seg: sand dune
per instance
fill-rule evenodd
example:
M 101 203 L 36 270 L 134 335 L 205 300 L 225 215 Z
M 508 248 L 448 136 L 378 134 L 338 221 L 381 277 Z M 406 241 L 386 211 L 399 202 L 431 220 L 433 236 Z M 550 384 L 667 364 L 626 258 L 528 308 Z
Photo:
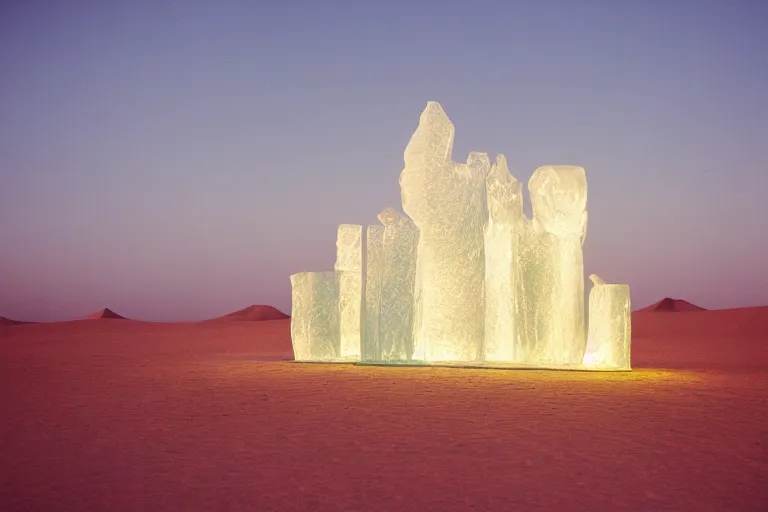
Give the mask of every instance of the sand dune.
M 7 326 L 20 325 L 26 323 L 21 321 L 15 320 L 0 316 L 0 326 Z
M 705 311 L 705 308 L 700 307 L 684 300 L 669 298 L 667 297 L 651 305 L 637 311 L 648 312 L 682 312 Z
M 210 320 L 217 321 L 226 320 L 249 321 L 262 321 L 286 319 L 290 317 L 272 306 L 264 305 L 252 305 L 242 309 Z
M 105 308 L 95 312 L 91 314 L 86 317 L 88 319 L 120 319 L 125 320 L 126 318 L 116 313 L 109 308 Z
M 766 443 L 768 432 L 765 402 L 768 386 L 768 308 L 747 308 L 686 315 L 633 314 L 633 373 L 603 373 L 370 367 L 292 363 L 291 358 L 290 320 L 175 324 L 131 322 L 70 322 L 0 327 L 0 461 L 0 501 L 2 510 L 347 510 L 395 511 L 452 510 L 710 510 L 763 511 L 768 503 Z

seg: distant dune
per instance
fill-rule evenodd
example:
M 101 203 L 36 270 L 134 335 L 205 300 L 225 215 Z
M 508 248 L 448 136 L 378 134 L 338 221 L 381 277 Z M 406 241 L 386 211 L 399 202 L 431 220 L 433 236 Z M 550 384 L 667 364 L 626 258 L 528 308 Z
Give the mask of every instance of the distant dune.
M 28 322 L 26 322 L 15 320 L 10 319 L 0 316 L 0 326 L 10 326 L 23 324 Z
M 97 311 L 86 317 L 88 319 L 126 319 L 126 318 L 116 313 L 108 308 L 104 308 L 104 309 Z
M 638 312 L 683 312 L 706 311 L 706 309 L 695 305 L 684 300 L 669 298 L 667 297 L 645 308 L 638 310 Z
M 272 306 L 266 305 L 252 305 L 242 309 L 210 320 L 215 321 L 229 320 L 240 321 L 262 321 L 286 319 L 290 317 Z

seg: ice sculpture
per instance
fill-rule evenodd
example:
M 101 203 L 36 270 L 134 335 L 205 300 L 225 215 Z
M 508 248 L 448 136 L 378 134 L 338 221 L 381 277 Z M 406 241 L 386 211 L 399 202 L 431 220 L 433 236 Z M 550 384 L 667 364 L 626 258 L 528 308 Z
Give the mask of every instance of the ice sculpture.
M 362 226 L 342 224 L 337 230 L 337 258 L 334 271 L 297 273 L 291 276 L 292 296 L 291 334 L 295 361 L 360 361 L 362 310 Z
M 430 361 L 472 361 L 481 360 L 485 326 L 484 290 L 485 272 L 484 238 L 485 208 L 485 181 L 490 169 L 488 155 L 481 153 L 470 153 L 466 164 L 458 164 L 451 161 L 454 133 L 454 127 L 438 103 L 429 102 L 405 151 L 405 167 L 399 176 L 404 211 L 412 218 L 420 233 L 417 255 L 416 281 L 415 358 Z
M 520 263 L 522 277 L 522 291 L 519 300 L 521 311 L 521 344 L 526 348 L 523 362 L 535 364 L 546 360 L 545 354 L 548 347 L 547 341 L 549 334 L 551 308 L 543 307 L 550 301 L 548 291 L 552 289 L 553 279 L 553 264 L 551 256 L 554 237 L 545 231 L 535 222 L 531 221 L 525 218 L 520 236 Z
M 537 256 L 547 268 L 548 280 L 531 283 L 543 293 L 536 307 L 541 309 L 540 314 L 547 318 L 547 327 L 537 334 L 541 337 L 536 340 L 539 360 L 552 364 L 577 365 L 582 362 L 586 340 L 583 297 L 584 289 L 582 245 L 586 234 L 587 216 L 586 208 L 587 188 L 584 168 L 572 166 L 546 166 L 537 169 L 528 183 L 533 211 L 533 228 L 541 249 Z
M 361 357 L 363 361 L 382 361 L 381 352 L 380 327 L 381 294 L 382 282 L 385 272 L 384 239 L 385 226 L 369 226 L 367 231 L 365 301 L 364 330 L 361 351 Z
M 506 159 L 503 155 L 499 155 L 487 179 L 487 193 L 488 219 L 485 231 L 485 340 L 483 356 L 485 361 L 525 362 L 527 355 L 521 322 L 522 279 L 519 246 L 525 227 L 523 209 L 522 186 L 508 171 Z
M 311 359 L 311 341 L 309 329 L 309 321 L 311 287 L 310 282 L 310 272 L 302 272 L 290 276 L 292 292 L 291 331 L 291 337 L 295 360 L 306 361 Z
M 387 208 L 377 216 L 384 226 L 370 226 L 368 233 L 368 261 L 366 287 L 366 329 L 363 344 L 364 360 L 373 361 L 406 361 L 411 360 L 415 350 L 414 343 L 413 321 L 415 308 L 414 297 L 416 266 L 416 252 L 419 236 L 419 232 L 411 219 L 401 215 L 392 208 Z
M 291 320 L 291 333 L 295 359 L 305 361 L 331 361 L 339 359 L 339 323 L 338 290 L 336 273 L 331 271 L 323 272 L 303 272 L 291 276 L 293 305 Z
M 536 169 L 528 184 L 533 213 L 532 220 L 523 215 L 522 185 L 509 172 L 505 157 L 499 154 L 492 168 L 487 154 L 471 152 L 465 165 L 451 161 L 455 129 L 438 102 L 429 102 L 407 147 L 400 182 L 404 216 L 389 207 L 378 215 L 382 225 L 368 227 L 366 237 L 365 284 L 363 288 L 362 226 L 341 225 L 337 235 L 337 259 L 334 272 L 308 272 L 291 276 L 293 291 L 292 337 L 297 361 L 359 361 L 390 364 L 451 364 L 500 367 L 535 367 L 559 369 L 630 370 L 630 335 L 629 288 L 625 285 L 606 285 L 595 275 L 589 301 L 590 319 L 587 336 L 584 305 L 583 247 L 587 224 L 587 183 L 584 168 L 572 166 L 547 166 Z
M 362 317 L 361 313 L 362 303 L 362 226 L 358 225 L 343 224 L 338 227 L 337 240 L 337 258 L 335 269 L 338 283 L 339 323 L 340 336 L 339 353 L 340 358 L 360 359 Z
M 583 362 L 584 366 L 591 369 L 630 369 L 631 315 L 629 286 L 621 284 L 607 284 L 593 273 L 590 277 L 593 283 L 589 298 L 589 325 L 586 351 Z

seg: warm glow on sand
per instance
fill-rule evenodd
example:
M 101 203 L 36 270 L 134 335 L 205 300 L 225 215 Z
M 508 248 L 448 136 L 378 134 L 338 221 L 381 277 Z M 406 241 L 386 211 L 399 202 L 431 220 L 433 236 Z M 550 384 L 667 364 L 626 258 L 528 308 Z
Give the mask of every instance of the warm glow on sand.
M 0 326 L 0 404 L 6 421 L 0 422 L 0 482 L 13 482 L 0 492 L 3 510 L 133 510 L 146 508 L 149 498 L 162 509 L 331 510 L 508 510 L 564 510 L 575 500 L 584 510 L 612 512 L 618 510 L 761 510 L 765 502 L 764 399 L 768 384 L 765 369 L 768 364 L 768 307 L 745 310 L 634 314 L 633 372 L 523 371 L 463 368 L 293 364 L 289 320 L 242 321 L 243 315 L 191 324 L 169 324 L 103 319 L 44 324 Z

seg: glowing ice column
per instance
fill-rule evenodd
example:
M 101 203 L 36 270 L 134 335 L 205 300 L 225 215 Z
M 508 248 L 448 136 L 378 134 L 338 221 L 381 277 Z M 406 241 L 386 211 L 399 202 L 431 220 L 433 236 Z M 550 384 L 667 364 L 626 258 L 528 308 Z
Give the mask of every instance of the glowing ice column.
M 337 279 L 334 271 L 306 272 L 291 275 L 293 303 L 291 319 L 291 334 L 295 360 L 300 361 L 331 361 L 339 358 L 339 311 Z
M 524 348 L 522 362 L 537 365 L 546 364 L 547 340 L 550 336 L 551 310 L 551 291 L 554 287 L 552 252 L 555 237 L 547 232 L 536 222 L 524 217 L 520 248 L 522 281 L 521 306 L 521 344 Z
M 413 320 L 414 314 L 414 295 L 416 271 L 416 252 L 420 233 L 410 218 L 399 214 L 393 208 L 387 208 L 377 216 L 384 226 L 383 246 L 384 250 L 384 270 L 381 284 L 379 328 L 380 337 L 381 359 L 387 361 L 406 361 L 412 359 L 414 352 Z
M 489 361 L 522 362 L 526 355 L 522 347 L 521 308 L 522 282 L 519 249 L 520 231 L 524 226 L 522 195 L 522 185 L 508 171 L 506 159 L 503 155 L 499 155 L 487 179 L 488 222 L 485 231 L 485 331 L 484 360 Z
M 529 187 L 534 215 L 533 228 L 554 235 L 548 240 L 543 236 L 539 238 L 543 247 L 548 247 L 549 251 L 542 251 L 541 256 L 549 260 L 552 282 L 547 286 L 543 300 L 536 306 L 543 309 L 549 317 L 546 338 L 537 340 L 539 364 L 580 365 L 584 355 L 586 340 L 584 312 L 584 286 L 582 245 L 586 234 L 587 216 L 586 208 L 587 194 L 586 176 L 583 168 L 572 166 L 548 166 L 537 168 L 529 182 Z
M 365 333 L 363 341 L 363 361 L 406 361 L 412 358 L 414 350 L 414 337 L 413 321 L 415 308 L 414 299 L 418 230 L 410 218 L 401 215 L 391 208 L 387 208 L 377 216 L 385 226 L 369 226 L 367 240 Z
M 361 351 L 362 301 L 362 226 L 358 225 L 343 224 L 338 227 L 337 238 L 337 259 L 334 267 L 338 281 L 339 335 L 339 358 L 359 360 Z
M 366 361 L 381 361 L 380 319 L 381 309 L 381 294 L 382 282 L 385 269 L 384 258 L 384 226 L 368 226 L 367 231 L 366 258 L 365 314 L 364 319 L 364 330 L 361 351 L 361 360 Z
M 308 319 L 309 311 L 309 304 L 311 291 L 310 286 L 310 272 L 302 272 L 290 276 L 292 291 L 291 332 L 291 337 L 294 355 L 294 359 L 298 361 L 304 361 L 309 360 L 311 356 L 310 345 L 311 341 L 309 333 Z
M 450 161 L 455 129 L 438 102 L 429 102 L 405 151 L 405 166 L 400 176 L 403 209 L 412 218 L 420 233 L 417 256 L 416 280 L 415 357 L 431 361 L 476 361 L 482 358 L 485 320 L 484 305 L 485 258 L 484 253 L 485 181 L 491 167 L 486 154 L 471 152 L 465 165 Z
M 631 326 L 630 292 L 628 285 L 620 284 L 607 284 L 593 273 L 590 277 L 593 283 L 589 298 L 589 326 L 586 352 L 583 361 L 584 367 L 597 369 L 601 368 L 612 369 L 631 369 L 630 360 Z

